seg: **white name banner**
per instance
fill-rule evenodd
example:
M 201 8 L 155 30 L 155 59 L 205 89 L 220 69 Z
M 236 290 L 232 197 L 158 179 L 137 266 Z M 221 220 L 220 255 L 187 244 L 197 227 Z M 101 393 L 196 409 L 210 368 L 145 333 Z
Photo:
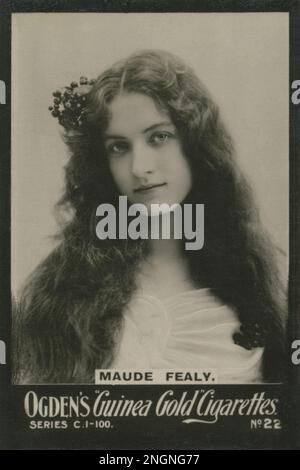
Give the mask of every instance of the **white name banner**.
M 122 369 L 95 369 L 95 385 L 105 384 L 116 385 L 150 384 L 187 384 L 185 383 L 194 384 L 213 384 L 217 383 L 217 377 L 216 370 L 212 369 L 175 369 L 177 370 L 163 369 L 135 370 Z

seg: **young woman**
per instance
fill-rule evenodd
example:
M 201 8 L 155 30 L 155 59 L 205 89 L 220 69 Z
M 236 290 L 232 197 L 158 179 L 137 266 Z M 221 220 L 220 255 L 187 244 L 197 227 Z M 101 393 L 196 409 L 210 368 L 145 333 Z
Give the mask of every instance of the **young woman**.
M 30 278 L 17 305 L 14 323 L 15 383 L 93 383 L 95 368 L 155 369 L 215 369 L 220 383 L 241 382 L 282 381 L 284 369 L 284 319 L 285 301 L 274 259 L 274 250 L 260 223 L 248 183 L 237 167 L 232 142 L 220 119 L 218 109 L 192 70 L 178 58 L 166 52 L 149 50 L 138 53 L 114 65 L 90 83 L 84 78 L 61 91 L 56 92 L 52 112 L 64 129 L 65 140 L 70 152 L 70 158 L 66 168 L 66 190 L 59 207 L 69 211 L 68 221 L 62 228 L 60 244 L 37 268 Z M 96 208 L 102 203 L 111 203 L 117 208 L 119 195 L 127 195 L 129 203 L 140 203 L 150 209 L 151 204 L 205 204 L 205 241 L 202 250 L 186 251 L 185 240 L 171 239 L 146 240 L 116 239 L 99 240 L 96 235 Z

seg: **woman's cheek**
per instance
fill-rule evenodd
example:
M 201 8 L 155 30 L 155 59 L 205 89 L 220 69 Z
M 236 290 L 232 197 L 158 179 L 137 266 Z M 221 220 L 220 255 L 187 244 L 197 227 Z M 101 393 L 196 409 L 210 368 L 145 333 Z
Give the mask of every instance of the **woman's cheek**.
M 130 183 L 131 179 L 130 174 L 130 167 L 127 161 L 117 161 L 119 162 L 114 161 L 115 162 L 111 162 L 110 168 L 113 179 L 115 182 L 120 191 L 121 192 L 127 194 L 130 188 Z

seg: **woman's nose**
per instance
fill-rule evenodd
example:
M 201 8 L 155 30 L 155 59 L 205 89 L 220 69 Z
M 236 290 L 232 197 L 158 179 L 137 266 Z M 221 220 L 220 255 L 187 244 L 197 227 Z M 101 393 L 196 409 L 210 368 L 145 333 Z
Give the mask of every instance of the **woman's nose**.
M 143 177 L 148 174 L 153 172 L 155 170 L 156 162 L 156 158 L 155 151 L 146 143 L 137 143 L 132 150 L 132 174 L 139 178 Z

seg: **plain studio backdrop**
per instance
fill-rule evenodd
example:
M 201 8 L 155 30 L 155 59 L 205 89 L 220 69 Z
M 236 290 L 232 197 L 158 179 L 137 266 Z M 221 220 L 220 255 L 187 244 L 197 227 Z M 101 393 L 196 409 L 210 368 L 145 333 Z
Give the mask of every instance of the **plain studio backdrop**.
M 176 54 L 192 67 L 211 93 L 219 107 L 224 121 L 234 140 L 239 163 L 251 182 L 264 225 L 283 252 L 283 272 L 286 276 L 288 247 L 288 135 L 289 128 L 288 43 L 289 38 L 288 13 L 147 13 L 143 14 L 77 13 L 27 13 L 13 15 L 12 37 L 12 288 L 14 292 L 19 290 L 27 276 L 55 245 L 53 238 L 58 229 L 53 208 L 63 191 L 63 170 L 68 158 L 66 149 L 61 139 L 58 122 L 50 114 L 47 107 L 52 104 L 52 92 L 83 76 L 95 78 L 114 62 L 138 50 L 148 48 L 163 49 Z

